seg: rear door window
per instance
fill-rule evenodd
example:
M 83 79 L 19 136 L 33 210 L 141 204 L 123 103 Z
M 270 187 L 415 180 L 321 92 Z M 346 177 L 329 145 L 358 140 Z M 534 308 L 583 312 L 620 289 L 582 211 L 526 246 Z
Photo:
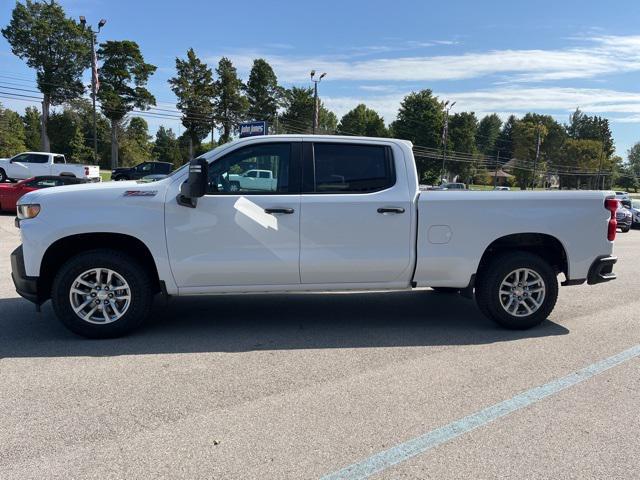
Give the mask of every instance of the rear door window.
M 368 193 L 387 189 L 395 184 L 395 173 L 391 151 L 385 146 L 336 143 L 314 143 L 314 152 L 315 193 Z

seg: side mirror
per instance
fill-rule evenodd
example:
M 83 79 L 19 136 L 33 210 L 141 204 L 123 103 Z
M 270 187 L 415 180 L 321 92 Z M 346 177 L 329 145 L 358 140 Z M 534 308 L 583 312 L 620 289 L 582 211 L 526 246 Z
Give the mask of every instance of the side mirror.
M 208 171 L 209 165 L 206 159 L 202 158 L 191 159 L 189 166 L 189 175 L 187 180 L 182 185 L 180 191 L 181 193 L 178 200 L 181 205 L 188 206 L 195 209 L 197 199 L 205 195 L 207 190 L 208 182 Z

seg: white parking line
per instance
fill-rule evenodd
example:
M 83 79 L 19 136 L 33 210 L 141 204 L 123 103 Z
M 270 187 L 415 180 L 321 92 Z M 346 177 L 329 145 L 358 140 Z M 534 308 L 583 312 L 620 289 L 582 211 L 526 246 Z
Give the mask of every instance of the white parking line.
M 640 356 L 640 344 L 629 349 L 600 361 L 566 376 L 543 385 L 533 388 L 504 401 L 489 407 L 403 443 L 335 472 L 324 476 L 321 480 L 346 480 L 365 479 L 392 466 L 425 452 L 459 436 L 532 404 L 591 378 L 611 368 Z

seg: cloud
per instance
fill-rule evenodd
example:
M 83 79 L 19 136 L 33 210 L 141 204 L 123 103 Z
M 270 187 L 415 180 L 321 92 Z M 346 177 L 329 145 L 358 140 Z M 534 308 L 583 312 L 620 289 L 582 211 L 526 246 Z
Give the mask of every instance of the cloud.
M 517 82 L 529 81 L 534 82 L 598 77 L 607 74 L 635 71 L 640 70 L 640 36 L 595 36 L 589 39 L 583 39 L 581 46 L 555 50 L 529 49 L 522 50 L 508 49 L 456 55 L 412 56 L 385 56 L 363 60 L 358 60 L 348 55 L 307 57 L 261 54 L 254 51 L 227 55 L 242 69 L 248 69 L 256 55 L 262 56 L 270 62 L 281 80 L 287 82 L 298 82 L 306 80 L 311 69 L 327 71 L 330 79 L 348 81 L 390 81 L 397 82 L 420 81 L 443 81 L 464 80 L 502 74 Z M 374 46 L 362 47 L 381 54 L 388 53 L 393 47 Z M 438 42 L 446 44 L 447 40 Z

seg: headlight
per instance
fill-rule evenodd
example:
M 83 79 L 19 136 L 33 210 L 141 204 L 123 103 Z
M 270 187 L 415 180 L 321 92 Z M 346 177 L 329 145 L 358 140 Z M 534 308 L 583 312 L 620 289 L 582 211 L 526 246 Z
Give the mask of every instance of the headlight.
M 40 212 L 41 209 L 39 204 L 22 204 L 17 206 L 17 217 L 22 220 L 35 218 Z

